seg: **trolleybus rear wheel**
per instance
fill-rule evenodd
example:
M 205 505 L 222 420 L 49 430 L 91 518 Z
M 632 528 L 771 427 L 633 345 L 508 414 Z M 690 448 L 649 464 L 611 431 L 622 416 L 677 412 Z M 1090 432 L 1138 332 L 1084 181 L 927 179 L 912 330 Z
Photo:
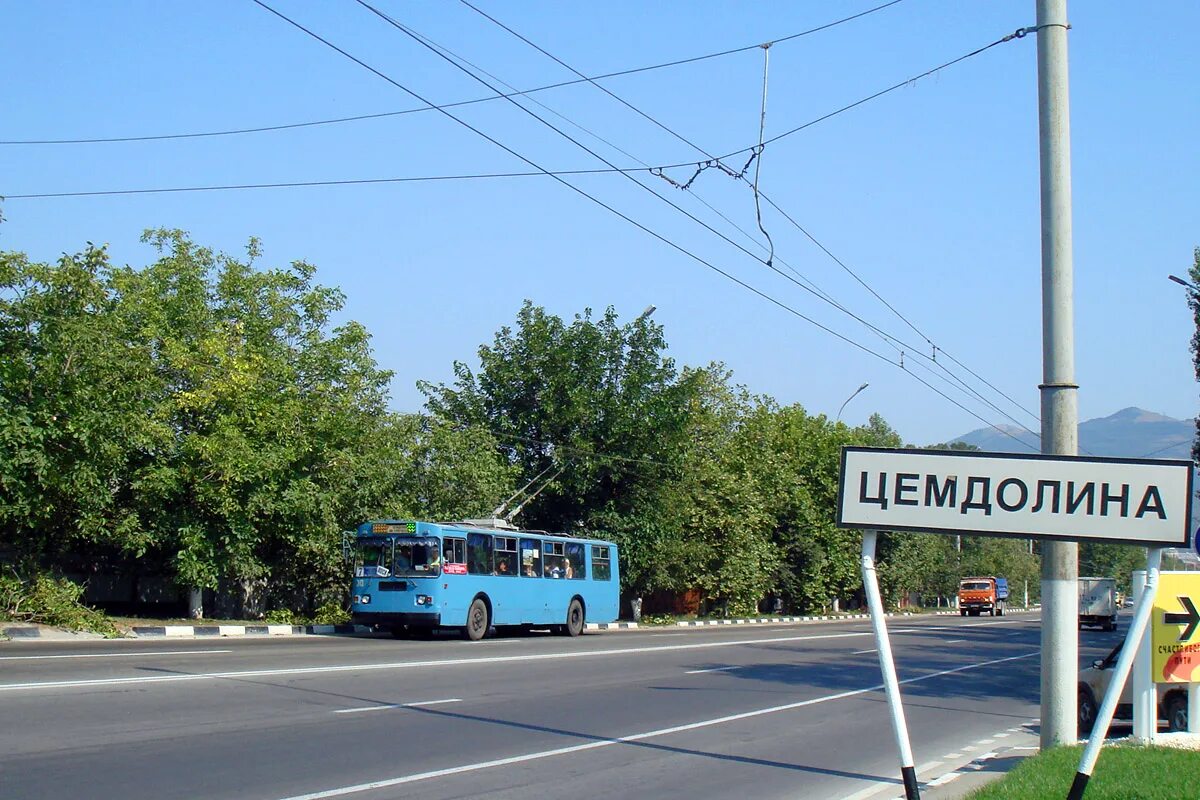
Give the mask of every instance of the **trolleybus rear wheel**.
M 582 605 L 578 599 L 572 599 L 569 605 L 567 613 L 567 622 L 563 629 L 565 635 L 573 637 L 580 635 L 583 630 L 585 621 L 584 612 Z

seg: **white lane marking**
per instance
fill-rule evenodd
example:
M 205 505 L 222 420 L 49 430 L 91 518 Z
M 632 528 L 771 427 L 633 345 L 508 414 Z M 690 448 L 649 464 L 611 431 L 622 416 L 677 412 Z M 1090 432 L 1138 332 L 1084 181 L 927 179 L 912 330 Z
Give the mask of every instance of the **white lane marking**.
M 592 750 L 694 730 L 843 699 L 882 690 L 884 685 L 880 684 L 801 701 L 665 728 L 614 738 L 605 738 L 587 743 L 453 767 L 287 797 L 281 800 L 320 800 L 427 780 Z M 899 681 L 900 684 L 914 683 L 965 671 L 1036 656 L 1040 653 L 1036 651 L 1017 656 L 977 663 Z
M 852 652 L 852 655 L 859 655 L 864 654 L 873 653 L 877 652 L 877 649 L 867 649 L 865 650 L 861 650 Z
M 983 739 L 979 740 L 976 744 L 983 745 L 990 745 L 995 743 L 995 740 L 991 738 L 986 738 L 988 739 Z
M 950 640 L 945 640 L 944 642 L 945 644 L 960 643 L 967 641 L 966 639 L 952 639 Z
M 227 649 L 215 650 L 171 651 L 145 652 L 111 653 L 81 654 L 69 654 L 22 656 L 6 656 L 0 657 L 0 661 L 84 658 L 157 656 L 190 655 L 199 655 L 229 653 L 234 651 Z
M 716 672 L 722 672 L 731 671 L 743 668 L 742 666 L 730 666 L 726 667 L 703 669 L 687 671 L 685 674 L 696 674 Z
M 915 767 L 915 773 L 920 774 L 942 765 L 945 762 L 939 761 L 932 761 L 919 766 Z
M 463 702 L 458 698 L 452 698 L 448 699 L 425 701 L 401 704 L 392 704 L 355 708 L 334 710 L 334 713 L 344 714 L 396 709 L 399 708 L 412 708 L 452 703 Z
M 928 786 L 941 786 L 959 778 L 962 773 L 956 772 L 951 772 L 936 779 L 932 780 L 927 783 Z
M 870 785 L 863 789 L 842 798 L 842 800 L 863 800 L 879 793 L 886 789 L 895 789 L 899 781 L 894 780 L 886 783 L 880 782 Z
M 965 746 L 961 748 L 965 753 L 970 753 L 978 749 L 977 747 L 973 746 Z
M 993 736 L 997 739 L 1002 738 L 1006 738 L 1010 736 L 1010 734 L 1006 732 L 1002 732 L 1004 733 L 998 733 Z
M 951 760 L 958 759 L 963 757 L 963 753 L 950 753 L 943 756 L 943 760 Z
M 671 645 L 576 651 L 560 653 L 513 655 L 403 662 L 391 662 L 345 665 L 317 666 L 158 676 L 144 676 L 117 678 L 0 684 L 0 691 L 12 691 L 33 689 L 64 688 L 189 681 L 366 671 L 399 670 L 428 667 L 464 666 L 533 661 L 540 661 L 708 649 L 792 641 L 805 641 L 872 636 L 870 631 L 831 634 L 794 636 L 787 640 L 773 639 L 750 639 Z

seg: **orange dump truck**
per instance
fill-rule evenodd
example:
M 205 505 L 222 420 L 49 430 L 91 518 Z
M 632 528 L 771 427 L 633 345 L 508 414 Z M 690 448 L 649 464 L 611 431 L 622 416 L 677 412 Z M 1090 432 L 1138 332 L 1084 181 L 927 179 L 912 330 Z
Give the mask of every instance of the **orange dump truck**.
M 1004 577 L 964 577 L 960 582 L 958 593 L 958 607 L 962 616 L 978 616 L 985 612 L 993 616 L 1002 616 L 1008 599 L 1008 584 Z

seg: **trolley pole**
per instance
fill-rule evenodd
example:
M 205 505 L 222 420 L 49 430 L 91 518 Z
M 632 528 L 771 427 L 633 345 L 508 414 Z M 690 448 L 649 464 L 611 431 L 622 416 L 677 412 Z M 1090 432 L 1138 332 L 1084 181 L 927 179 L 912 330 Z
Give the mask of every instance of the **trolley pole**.
M 1043 341 L 1043 382 L 1041 386 L 1041 445 L 1044 454 L 1077 455 L 1077 388 L 1074 375 L 1073 328 L 1073 280 L 1068 87 L 1066 0 L 1036 0 L 1040 160 Z M 1076 742 L 1076 721 L 1078 666 L 1077 613 L 1078 543 L 1046 541 L 1042 549 L 1041 747 Z

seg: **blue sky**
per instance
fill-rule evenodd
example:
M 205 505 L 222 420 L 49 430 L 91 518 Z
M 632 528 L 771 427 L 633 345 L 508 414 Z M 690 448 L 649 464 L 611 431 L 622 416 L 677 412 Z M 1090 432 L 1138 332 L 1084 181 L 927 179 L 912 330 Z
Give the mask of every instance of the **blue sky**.
M 117 262 L 143 264 L 153 255 L 137 238 L 146 227 L 183 227 L 200 243 L 234 253 L 258 235 L 269 265 L 304 259 L 347 294 L 345 315 L 369 326 L 380 364 L 395 371 L 393 407 L 418 410 L 417 380 L 448 381 L 456 358 L 474 366 L 476 349 L 513 320 L 525 297 L 563 317 L 612 305 L 627 320 L 651 305 L 679 364 L 724 363 L 747 389 L 830 416 L 862 382 L 871 384 L 842 414 L 852 424 L 878 411 L 912 444 L 945 440 L 991 422 L 1036 427 L 1041 343 L 1036 44 L 1031 36 L 1007 43 L 766 147 L 760 188 L 920 331 L 913 330 L 773 209 L 762 209 L 782 273 L 813 281 L 848 310 L 905 343 L 897 346 L 710 233 L 619 173 L 566 178 L 575 185 L 760 291 L 885 358 L 863 351 L 735 284 L 560 184 L 544 177 L 102 197 L 17 199 L 35 193 L 529 171 L 528 165 L 437 112 L 249 135 L 84 145 L 0 145 L 1 247 L 44 260 L 103 241 Z M 1194 43 L 1200 3 L 1076 0 L 1070 5 L 1077 379 L 1081 420 L 1135 405 L 1182 419 L 1197 413 L 1197 391 L 1188 350 L 1192 327 L 1183 292 L 1165 276 L 1186 273 L 1200 239 L 1200 54 Z M 138 136 L 266 126 L 419 107 L 412 97 L 248 1 L 6 3 L 0 28 L 1 140 Z M 1034 3 L 903 0 L 887 9 L 771 48 L 766 124 L 768 139 L 1034 23 Z M 772 41 L 863 11 L 884 2 L 501 3 L 478 0 L 482 8 L 578 70 L 593 76 Z M 757 143 L 763 72 L 762 50 L 605 80 L 605 87 L 711 153 L 726 154 Z M 442 103 L 488 96 L 489 91 L 354 2 L 267 2 L 424 97 Z M 521 90 L 575 76 L 458 2 L 377 2 L 382 11 Z M 533 95 L 572 123 L 528 106 L 619 167 L 677 164 L 704 157 L 593 87 L 583 84 Z M 604 164 L 502 99 L 453 110 L 462 119 L 549 170 L 593 169 Z M 755 253 L 765 252 L 699 202 L 700 198 L 760 241 L 750 189 L 710 169 L 685 193 L 643 172 L 639 180 Z M 929 364 L 927 337 L 941 349 L 940 360 L 1005 413 L 958 391 L 943 367 Z M 1013 399 L 1023 411 L 947 359 L 948 354 Z M 977 417 L 916 381 L 930 382 Z M 667 171 L 685 181 L 691 169 Z

